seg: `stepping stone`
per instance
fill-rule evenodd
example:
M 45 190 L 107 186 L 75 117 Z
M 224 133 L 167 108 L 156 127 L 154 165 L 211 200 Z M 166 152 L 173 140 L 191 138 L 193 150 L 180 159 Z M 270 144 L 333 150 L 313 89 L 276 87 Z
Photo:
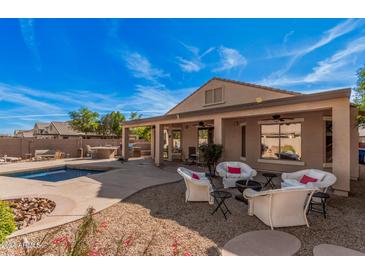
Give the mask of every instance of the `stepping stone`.
M 358 251 L 340 246 L 333 245 L 329 244 L 321 244 L 316 246 L 315 246 L 313 250 L 313 255 L 316 256 L 365 256 L 365 254 Z
M 301 246 L 301 243 L 299 239 L 292 235 L 284 232 L 271 230 L 261 230 L 257 231 L 253 231 L 242 234 L 232 239 L 225 244 L 222 250 L 222 256 L 291 256 L 296 254 L 299 250 Z

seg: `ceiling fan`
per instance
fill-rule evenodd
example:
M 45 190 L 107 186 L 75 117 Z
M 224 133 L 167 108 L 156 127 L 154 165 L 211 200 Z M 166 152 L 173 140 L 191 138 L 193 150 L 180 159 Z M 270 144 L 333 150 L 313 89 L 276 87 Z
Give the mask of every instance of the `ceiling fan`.
M 199 121 L 198 123 L 194 124 L 193 125 L 193 126 L 201 128 L 207 128 L 214 127 L 214 125 L 209 123 L 207 123 L 203 121 Z
M 272 114 L 272 119 L 262 119 L 265 120 L 273 121 L 283 122 L 287 120 L 293 120 L 294 118 L 289 117 L 283 118 L 285 117 L 281 117 L 281 115 L 275 114 L 273 116 Z

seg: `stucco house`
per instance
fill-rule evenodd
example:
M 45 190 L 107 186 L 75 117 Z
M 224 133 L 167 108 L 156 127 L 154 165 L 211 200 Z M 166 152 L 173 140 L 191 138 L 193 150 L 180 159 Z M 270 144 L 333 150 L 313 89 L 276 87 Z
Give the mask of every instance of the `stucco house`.
M 335 193 L 346 196 L 350 190 L 350 179 L 357 179 L 359 174 L 357 150 L 358 146 L 358 131 L 355 125 L 357 109 L 350 104 L 351 88 L 306 94 L 298 93 L 247 83 L 218 78 L 213 78 L 175 106 L 164 115 L 155 117 L 123 122 L 123 158 L 128 159 L 128 137 L 130 128 L 141 126 L 150 126 L 152 130 L 152 155 L 156 165 L 160 165 L 163 161 L 186 160 L 193 154 L 198 154 L 199 144 L 210 143 L 222 144 L 224 148 L 223 160 L 241 161 L 245 162 L 257 170 L 266 170 L 282 172 L 288 172 L 310 168 L 324 169 L 333 172 L 337 177 L 337 181 L 334 187 Z

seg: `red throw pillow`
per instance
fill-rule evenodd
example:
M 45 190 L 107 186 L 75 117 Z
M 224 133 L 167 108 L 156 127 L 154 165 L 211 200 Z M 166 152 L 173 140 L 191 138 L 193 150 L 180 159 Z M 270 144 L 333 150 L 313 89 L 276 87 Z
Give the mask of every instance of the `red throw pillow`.
M 200 178 L 196 173 L 192 173 L 192 178 L 198 180 L 200 180 Z
M 241 168 L 239 167 L 232 167 L 228 166 L 228 173 L 235 174 L 240 174 L 241 172 Z
M 310 177 L 306 175 L 305 175 L 301 178 L 300 183 L 305 184 L 309 183 L 310 182 L 317 182 L 317 179 Z

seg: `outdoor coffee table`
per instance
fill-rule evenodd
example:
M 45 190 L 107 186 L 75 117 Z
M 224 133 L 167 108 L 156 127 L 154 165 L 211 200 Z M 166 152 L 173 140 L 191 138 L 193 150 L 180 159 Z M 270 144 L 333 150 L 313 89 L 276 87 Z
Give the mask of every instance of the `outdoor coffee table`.
M 231 198 L 232 196 L 232 194 L 231 193 L 226 191 L 216 190 L 217 191 L 213 191 L 209 194 L 214 198 L 214 200 L 217 204 L 217 206 L 213 212 L 210 214 L 212 215 L 216 213 L 218 209 L 220 209 L 225 219 L 227 220 L 227 213 L 232 214 L 230 210 L 228 208 L 225 202 L 225 200 Z
M 244 233 L 232 239 L 225 244 L 222 250 L 222 256 L 291 256 L 296 254 L 299 250 L 301 246 L 301 243 L 299 239 L 292 235 L 284 232 L 273 230 L 258 230 Z
M 313 255 L 316 256 L 365 256 L 365 254 L 358 251 L 343 247 L 330 244 L 322 244 L 315 246 L 313 250 Z
M 258 182 L 251 180 L 246 183 L 246 180 L 240 180 L 236 182 L 236 186 L 237 188 L 241 194 L 242 195 L 236 195 L 235 198 L 237 200 L 243 202 L 247 204 L 247 200 L 244 198 L 242 194 L 244 190 L 248 188 L 252 189 L 256 191 L 261 191 L 262 189 L 262 185 Z
M 272 182 L 273 178 L 276 178 L 277 176 L 277 174 L 268 172 L 264 173 L 261 174 L 266 178 L 266 180 L 267 182 L 265 184 L 263 188 L 264 188 L 268 185 L 270 184 L 270 185 L 273 190 L 275 187 L 274 183 Z

